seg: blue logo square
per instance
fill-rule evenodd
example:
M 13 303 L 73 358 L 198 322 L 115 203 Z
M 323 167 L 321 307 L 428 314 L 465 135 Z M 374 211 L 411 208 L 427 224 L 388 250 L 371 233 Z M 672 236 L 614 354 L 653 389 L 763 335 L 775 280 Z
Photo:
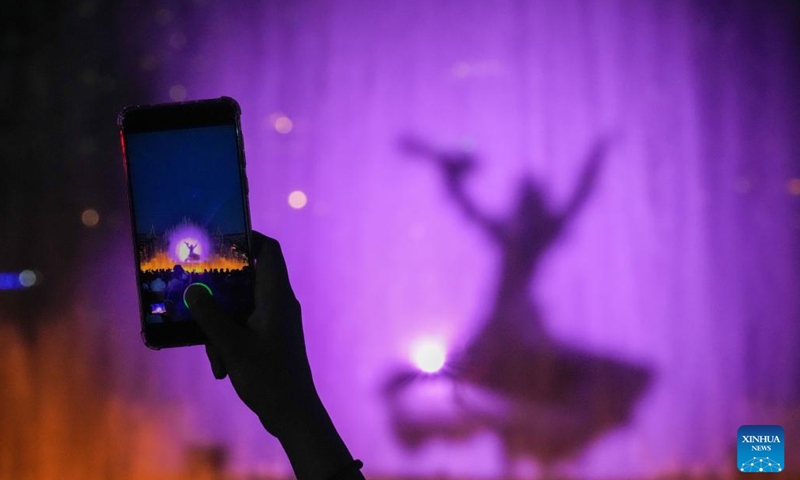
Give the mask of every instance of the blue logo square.
M 737 471 L 748 473 L 776 473 L 781 472 L 785 469 L 784 460 L 784 429 L 777 425 L 744 425 L 739 428 L 737 434 Z

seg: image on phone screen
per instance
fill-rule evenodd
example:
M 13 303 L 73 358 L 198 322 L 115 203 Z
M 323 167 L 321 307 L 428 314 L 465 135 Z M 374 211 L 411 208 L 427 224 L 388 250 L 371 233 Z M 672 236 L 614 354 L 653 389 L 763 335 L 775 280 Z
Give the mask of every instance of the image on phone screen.
M 247 316 L 252 303 L 252 288 L 251 268 L 248 253 L 248 224 L 238 147 L 236 125 L 217 125 L 204 127 L 133 133 L 126 134 L 125 145 L 128 167 L 140 298 L 145 323 L 154 324 L 192 321 L 184 296 L 188 285 L 200 284 L 212 294 L 217 304 L 234 318 Z

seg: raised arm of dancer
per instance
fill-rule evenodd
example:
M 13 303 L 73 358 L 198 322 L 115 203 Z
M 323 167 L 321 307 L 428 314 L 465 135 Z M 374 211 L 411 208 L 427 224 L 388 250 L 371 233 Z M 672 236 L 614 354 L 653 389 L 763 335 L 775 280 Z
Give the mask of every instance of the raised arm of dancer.
M 502 238 L 502 227 L 500 222 L 490 217 L 478 208 L 474 201 L 469 197 L 464 187 L 466 175 L 475 168 L 476 164 L 474 157 L 466 152 L 445 152 L 437 150 L 415 138 L 406 138 L 401 141 L 401 149 L 405 152 L 416 157 L 431 161 L 437 164 L 444 174 L 446 189 L 461 210 L 470 220 L 477 224 L 492 237 L 498 240 Z
M 570 198 L 561 212 L 559 216 L 559 222 L 562 227 L 571 221 L 582 209 L 595 187 L 599 171 L 603 164 L 608 150 L 608 139 L 602 138 L 594 144 L 590 151 L 577 184 Z
M 446 185 L 449 193 L 464 214 L 473 222 L 477 224 L 492 237 L 497 240 L 501 240 L 503 235 L 503 230 L 500 222 L 481 211 L 472 199 L 467 193 L 464 187 L 464 178 L 465 174 L 470 167 L 464 167 L 460 164 L 456 163 L 446 163 L 442 162 L 443 169 L 445 176 Z M 468 157 L 468 160 L 473 160 Z

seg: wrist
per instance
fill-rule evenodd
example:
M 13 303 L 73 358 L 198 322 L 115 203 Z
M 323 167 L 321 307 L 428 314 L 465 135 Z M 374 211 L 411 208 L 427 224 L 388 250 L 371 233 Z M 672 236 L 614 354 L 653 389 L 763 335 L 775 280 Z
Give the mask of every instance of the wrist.
M 299 414 L 288 428 L 276 435 L 287 455 L 298 480 L 325 480 L 331 478 L 354 461 L 353 458 L 340 436 L 321 401 L 317 401 L 311 408 L 306 408 Z

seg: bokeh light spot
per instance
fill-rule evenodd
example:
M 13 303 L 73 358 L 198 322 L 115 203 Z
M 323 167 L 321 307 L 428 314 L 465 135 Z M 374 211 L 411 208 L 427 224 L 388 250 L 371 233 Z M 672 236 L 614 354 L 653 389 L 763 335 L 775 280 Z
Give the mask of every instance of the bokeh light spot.
M 182 101 L 186 99 L 187 95 L 187 89 L 183 85 L 177 84 L 172 86 L 171 86 L 169 90 L 169 94 L 170 98 L 174 101 Z
M 184 34 L 180 32 L 176 32 L 171 35 L 169 39 L 169 43 L 172 48 L 177 50 L 181 49 L 185 46 L 187 39 Z
M 800 178 L 791 178 L 787 183 L 787 189 L 789 194 L 795 196 L 800 196 Z
M 747 193 L 751 191 L 753 187 L 753 183 L 751 179 L 745 176 L 742 176 L 735 181 L 734 188 L 738 193 Z
M 409 227 L 408 231 L 408 235 L 410 239 L 415 240 L 420 240 L 425 237 L 426 232 L 426 228 L 424 224 L 420 223 L 414 223 Z
M 160 8 L 156 13 L 156 22 L 161 25 L 169 24 L 173 20 L 174 16 L 170 10 L 165 8 Z
M 471 74 L 471 69 L 470 65 L 466 62 L 457 62 L 452 69 L 452 73 L 454 77 L 458 79 L 462 79 L 467 77 Z
M 81 216 L 81 220 L 84 226 L 89 227 L 95 227 L 99 222 L 100 217 L 98 212 L 95 209 L 89 208 L 82 212 Z
M 438 339 L 426 337 L 419 339 L 413 343 L 410 354 L 413 364 L 422 371 L 428 373 L 434 373 L 440 370 L 444 366 L 446 359 L 446 349 L 444 343 Z
M 19 282 L 22 286 L 27 288 L 32 286 L 36 284 L 38 279 L 36 273 L 31 270 L 23 270 L 19 275 Z
M 139 62 L 139 66 L 140 70 L 145 71 L 145 72 L 154 70 L 158 64 L 158 59 L 153 55 L 145 55 L 140 58 Z
M 288 203 L 292 208 L 297 209 L 301 209 L 305 207 L 307 203 L 307 196 L 303 191 L 299 190 L 295 190 L 290 193 L 288 197 Z
M 286 134 L 290 133 L 293 129 L 293 123 L 291 119 L 287 116 L 281 115 L 276 118 L 274 122 L 274 127 L 277 132 L 282 134 Z

